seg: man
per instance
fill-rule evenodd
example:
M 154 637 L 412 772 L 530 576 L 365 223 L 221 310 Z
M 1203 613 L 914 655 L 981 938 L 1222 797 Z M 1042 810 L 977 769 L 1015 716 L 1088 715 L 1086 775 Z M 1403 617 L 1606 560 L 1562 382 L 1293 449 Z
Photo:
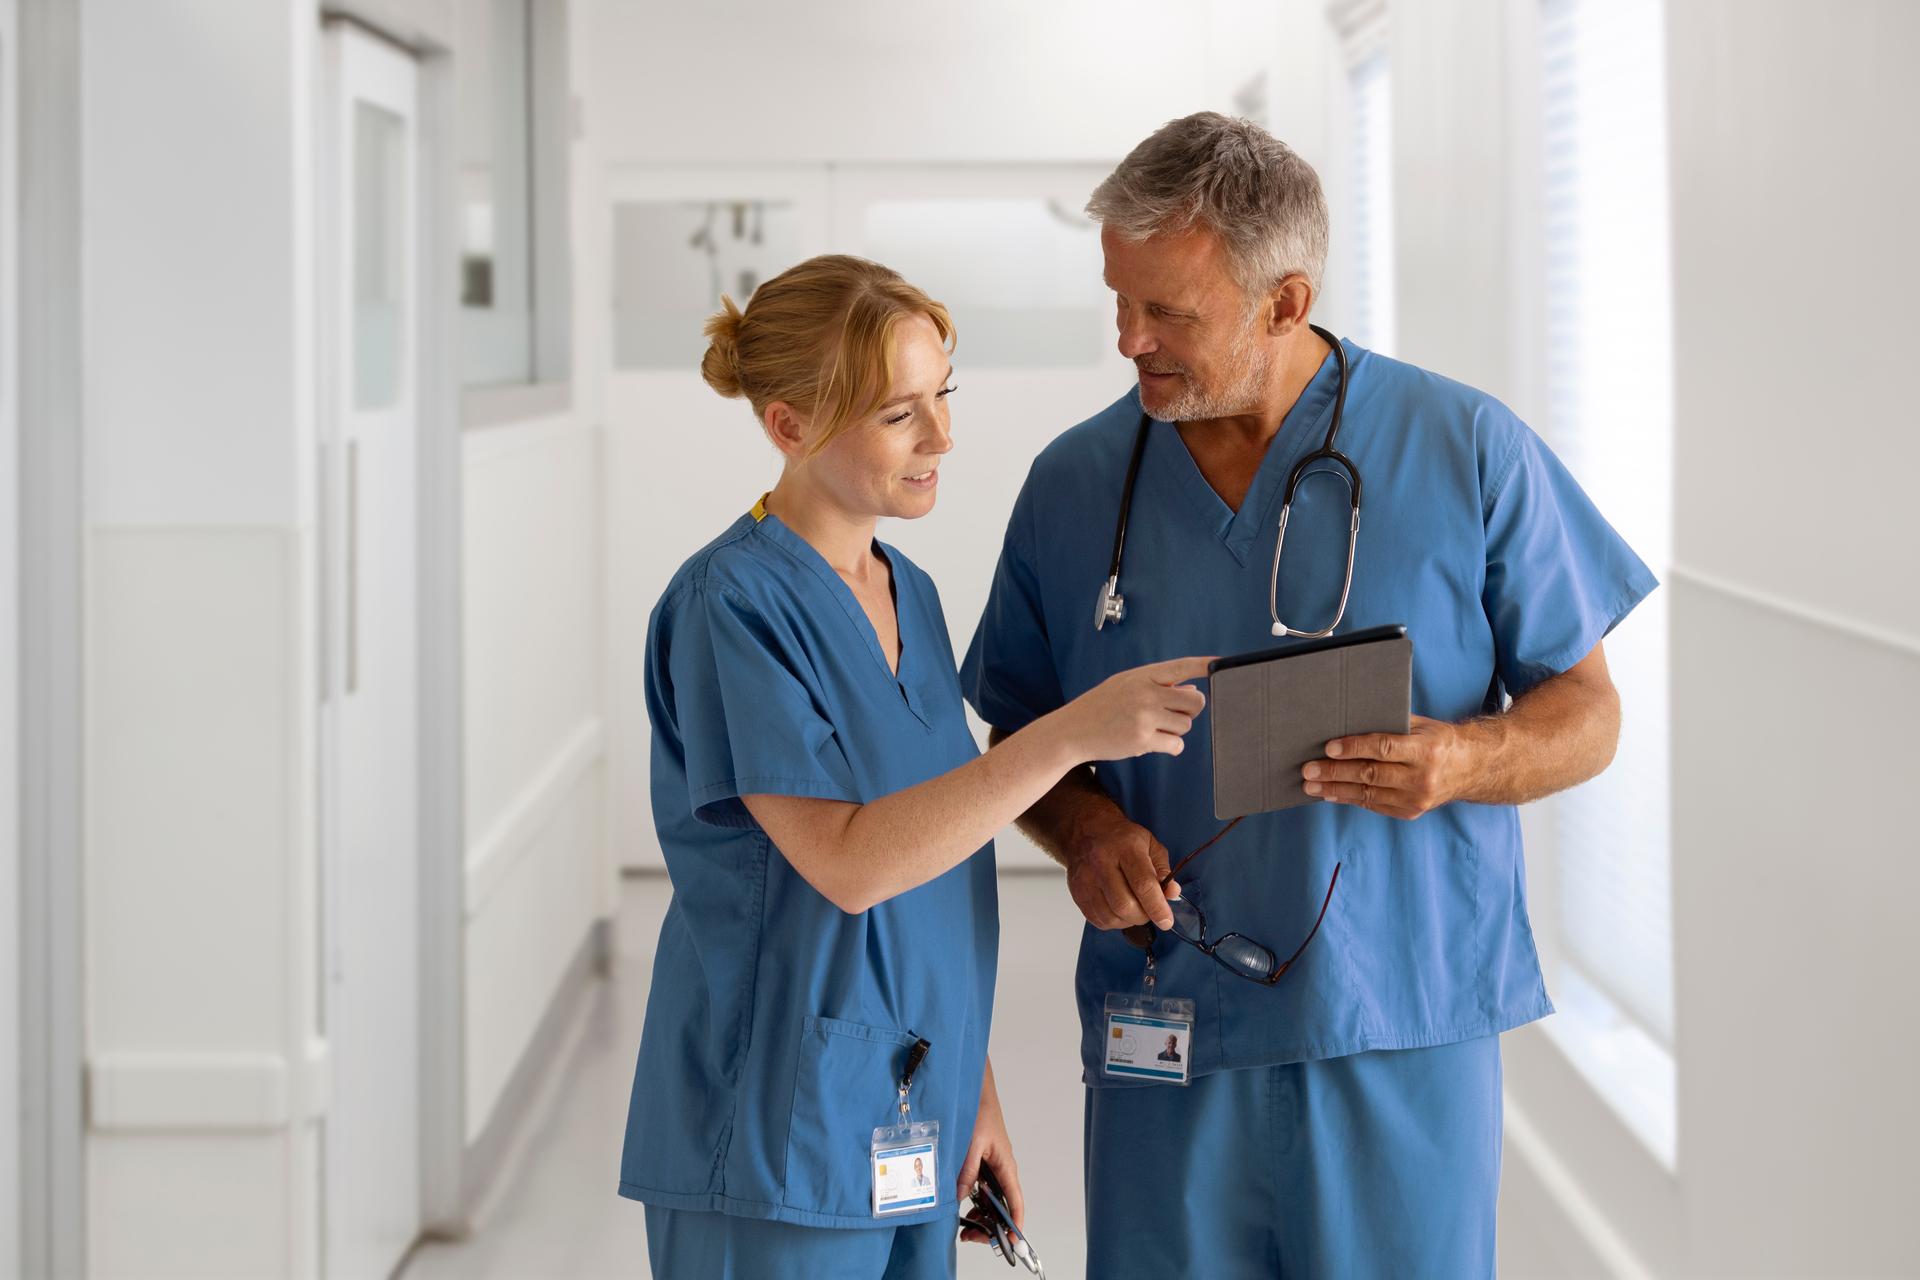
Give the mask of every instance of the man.
M 1178 1063 L 1182 1061 L 1182 1057 L 1178 1049 L 1178 1037 L 1174 1034 L 1170 1034 L 1166 1037 L 1165 1046 L 1156 1057 L 1158 1061 L 1173 1063 Z
M 962 688 L 996 735 L 1012 732 L 1119 669 L 1174 655 L 1268 649 L 1276 616 L 1298 633 L 1405 623 L 1413 641 L 1412 732 L 1337 740 L 1302 772 L 1316 804 L 1247 818 L 1171 882 L 1168 851 L 1192 852 L 1215 835 L 1208 750 L 1115 763 L 1072 774 L 1022 818 L 1022 828 L 1066 867 L 1069 893 L 1086 918 L 1076 984 L 1082 1028 L 1090 1276 L 1491 1275 L 1501 1136 L 1499 1033 L 1551 1012 L 1527 920 L 1517 806 L 1595 776 L 1613 757 L 1619 712 L 1600 640 L 1656 583 L 1538 438 L 1492 397 L 1345 343 L 1348 372 L 1338 447 L 1360 474 L 1364 504 L 1343 612 L 1351 495 L 1340 473 L 1317 461 L 1297 490 L 1278 567 L 1272 553 L 1288 474 L 1323 442 L 1341 383 L 1341 361 L 1309 324 L 1328 250 L 1325 201 L 1313 169 L 1255 125 L 1207 113 L 1172 122 L 1139 145 L 1093 195 L 1123 353 L 1138 366 L 1138 387 L 1053 442 L 1036 461 L 1013 511 L 989 601 L 963 668 Z M 1171 926 L 1170 898 L 1203 904 L 1212 936 L 1238 931 L 1285 957 L 1312 926 L 1336 862 L 1341 874 L 1320 934 L 1276 984 L 1245 981 L 1164 932 L 1150 934 L 1159 995 L 1193 1001 L 1188 1088 L 1104 1074 L 1105 997 L 1142 992 L 1147 956 L 1121 930 Z M 1108 581 L 1116 521 L 1138 433 L 1144 432 L 1119 584 L 1126 612 L 1095 627 L 1096 590 Z

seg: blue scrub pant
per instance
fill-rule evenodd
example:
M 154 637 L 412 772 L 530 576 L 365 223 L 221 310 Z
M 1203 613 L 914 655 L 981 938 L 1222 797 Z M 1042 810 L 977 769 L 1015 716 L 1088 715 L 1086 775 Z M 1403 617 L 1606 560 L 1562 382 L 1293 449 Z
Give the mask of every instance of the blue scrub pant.
M 1197 1079 L 1189 1086 L 1088 1089 L 1085 1136 L 1089 1276 L 1110 1280 L 1204 1276 L 1210 1279 L 1492 1277 L 1502 1134 L 1501 1069 L 1497 1035 L 1449 1045 L 1222 1072 Z
M 653 1280 L 953 1280 L 956 1266 L 957 1217 L 912 1225 L 863 1228 L 819 1228 L 705 1211 L 681 1210 L 645 1205 L 648 1247 Z

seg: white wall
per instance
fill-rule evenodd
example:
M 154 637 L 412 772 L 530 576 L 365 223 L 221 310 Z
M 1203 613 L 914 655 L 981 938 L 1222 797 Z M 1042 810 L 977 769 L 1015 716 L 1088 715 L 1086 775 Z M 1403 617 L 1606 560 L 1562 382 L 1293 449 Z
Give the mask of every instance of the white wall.
M 311 99 L 317 12 L 310 0 L 231 6 L 212 0 L 89 0 L 81 17 L 86 530 L 85 919 L 89 1105 L 87 1201 L 89 1265 L 97 1274 L 309 1275 L 316 1264 L 318 1074 L 313 1068 L 312 626 L 308 561 L 313 423 Z
M 1920 220 L 1920 182 L 1885 146 L 1920 110 L 1920 92 L 1901 68 L 1920 41 L 1920 9 L 1892 0 L 1819 7 L 1789 0 L 1676 0 L 1668 6 L 1676 400 L 1676 567 L 1664 588 L 1671 598 L 1674 920 L 1679 1126 L 1678 1171 L 1664 1170 L 1535 1025 L 1506 1037 L 1509 1118 L 1501 1261 L 1509 1275 L 1890 1275 L 1920 1268 L 1910 1213 L 1920 1188 L 1909 1153 L 1920 1138 L 1920 1108 L 1910 1084 L 1920 1020 L 1900 951 L 1920 877 L 1901 781 L 1920 774 L 1920 754 L 1905 729 L 1920 713 L 1920 539 L 1907 489 L 1920 459 L 1914 412 L 1899 381 L 1919 333 L 1907 302 L 1920 282 L 1920 254 L 1906 230 Z M 1438 0 L 1394 8 L 1401 343 L 1406 357 L 1529 406 L 1534 383 L 1517 361 L 1514 244 L 1527 240 L 1503 194 L 1525 157 L 1508 153 L 1506 34 L 1498 15 L 1471 0 Z
M 1232 91 L 1264 65 L 1275 27 L 1269 4 L 1216 0 L 1188 20 L 1170 21 L 1167 7 L 1144 0 L 1071 0 L 1040 5 L 1011 0 L 955 5 L 922 0 L 859 0 L 831 5 L 780 5 L 741 0 L 668 7 L 643 0 L 580 0 L 575 18 L 597 33 L 587 91 L 610 163 L 1001 162 L 1116 159 L 1163 121 L 1206 107 L 1229 109 Z
M 602 412 L 599 343 L 605 320 L 586 304 L 597 224 L 595 138 L 591 130 L 573 144 L 570 171 L 574 290 L 572 404 L 549 418 L 466 432 L 463 444 L 466 894 L 466 1137 L 471 1143 L 485 1132 L 516 1069 L 541 1062 L 551 1047 L 534 1042 L 535 1033 L 595 922 L 613 915 L 615 894 L 604 834 L 606 818 Z M 577 84 L 592 37 L 575 6 L 569 34 L 571 75 Z
M 467 1137 L 473 1141 L 492 1118 L 501 1090 L 525 1054 L 542 1052 L 530 1039 L 594 920 L 610 913 L 610 888 L 600 835 L 603 809 L 600 654 L 599 431 L 583 411 L 551 419 L 469 433 L 464 448 L 467 874 Z
M 1920 529 L 1908 481 L 1920 468 L 1920 424 L 1905 375 L 1920 332 L 1910 302 L 1920 284 L 1920 176 L 1883 147 L 1920 117 L 1920 86 L 1904 71 L 1920 41 L 1920 10 L 1899 0 L 1859 0 L 1839 7 L 1718 1 L 1669 5 L 1678 500 L 1674 576 L 1674 842 L 1682 1232 L 1667 1271 L 1887 1274 L 1920 1271 L 1920 1239 L 1910 1219 L 1920 1188 L 1911 1152 L 1920 1139 L 1920 1110 L 1909 1069 L 1920 1049 L 1920 1009 L 1903 960 L 1920 874 L 1908 788 L 1892 780 L 1920 778 L 1920 749 L 1902 728 L 1920 719 Z M 1779 285 L 1804 271 L 1804 297 L 1788 310 Z M 1798 88 L 1784 96 L 1777 75 L 1790 66 Z

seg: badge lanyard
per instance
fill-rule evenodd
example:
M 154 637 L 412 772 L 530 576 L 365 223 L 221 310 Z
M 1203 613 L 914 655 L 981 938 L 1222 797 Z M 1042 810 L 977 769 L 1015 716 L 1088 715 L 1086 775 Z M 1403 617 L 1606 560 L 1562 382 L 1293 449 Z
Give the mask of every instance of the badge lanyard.
M 937 1161 L 940 1122 L 912 1120 L 910 1094 L 914 1075 L 931 1049 L 930 1043 L 922 1037 L 910 1048 L 905 1067 L 897 1087 L 897 1123 L 873 1129 L 870 1145 L 873 1215 L 878 1218 L 935 1208 L 939 1200 Z

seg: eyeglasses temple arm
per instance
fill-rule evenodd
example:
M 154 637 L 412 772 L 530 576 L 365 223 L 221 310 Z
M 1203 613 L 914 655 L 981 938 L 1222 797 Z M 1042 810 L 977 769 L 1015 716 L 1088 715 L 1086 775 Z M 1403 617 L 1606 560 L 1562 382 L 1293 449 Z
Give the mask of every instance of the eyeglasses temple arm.
M 1276 972 L 1276 977 L 1287 970 L 1299 957 L 1315 937 L 1327 911 L 1337 882 L 1341 864 L 1336 863 L 1321 909 L 1311 930 L 1293 954 L 1281 964 Z
M 1225 836 L 1242 821 L 1242 817 L 1236 817 L 1206 841 L 1186 855 L 1175 865 L 1161 882 L 1163 887 L 1177 875 L 1179 871 L 1201 853 Z

